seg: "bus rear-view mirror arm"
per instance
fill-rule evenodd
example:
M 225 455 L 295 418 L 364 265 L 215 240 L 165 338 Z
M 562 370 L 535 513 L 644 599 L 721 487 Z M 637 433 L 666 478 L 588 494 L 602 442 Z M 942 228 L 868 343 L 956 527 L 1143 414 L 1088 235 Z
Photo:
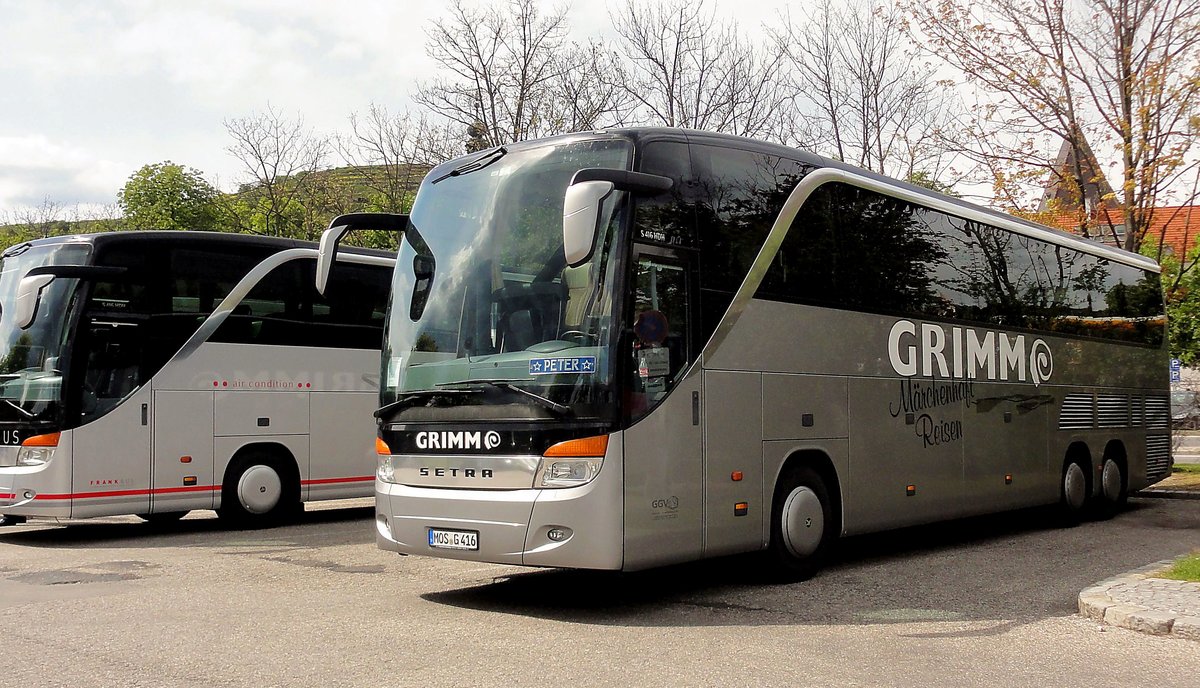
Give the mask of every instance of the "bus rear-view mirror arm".
M 576 173 L 566 191 L 563 215 L 563 246 L 567 265 L 571 267 L 582 265 L 591 257 L 600 223 L 604 200 L 615 190 L 654 195 L 670 190 L 673 185 L 672 179 L 662 176 L 629 171 L 599 168 L 585 168 Z
M 36 316 L 42 292 L 57 278 L 94 279 L 114 278 L 125 273 L 127 268 L 116 267 L 60 265 L 34 267 L 22 278 L 18 286 L 13 317 L 15 325 L 20 329 L 28 329 L 32 324 Z
M 335 217 L 331 222 L 329 227 L 322 235 L 319 244 L 315 285 L 318 293 L 324 295 L 336 256 L 339 244 L 347 233 L 354 230 L 371 230 L 404 233 L 409 220 L 408 214 L 382 213 L 351 213 Z

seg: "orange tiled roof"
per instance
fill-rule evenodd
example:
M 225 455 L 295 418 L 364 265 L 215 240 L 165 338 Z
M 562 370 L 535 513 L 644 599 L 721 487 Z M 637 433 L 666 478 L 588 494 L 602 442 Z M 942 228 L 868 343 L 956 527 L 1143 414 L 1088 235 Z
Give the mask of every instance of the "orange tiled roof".
M 1162 241 L 1173 250 L 1176 255 L 1184 255 L 1200 242 L 1200 206 L 1163 206 L 1153 210 L 1145 240 L 1152 242 Z M 1036 218 L 1039 222 L 1068 231 L 1078 233 L 1080 222 L 1076 212 L 1060 212 L 1051 215 L 1043 214 Z M 1119 209 L 1100 209 L 1092 225 L 1094 231 L 1107 232 L 1109 224 L 1118 226 L 1124 224 L 1124 212 Z M 1111 242 L 1112 237 L 1101 237 Z

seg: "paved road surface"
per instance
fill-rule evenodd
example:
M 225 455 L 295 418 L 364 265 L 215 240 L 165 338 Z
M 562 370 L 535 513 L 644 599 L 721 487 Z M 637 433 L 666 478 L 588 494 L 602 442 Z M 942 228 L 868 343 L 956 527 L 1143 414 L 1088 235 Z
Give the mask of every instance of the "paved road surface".
M 1114 574 L 1200 546 L 1200 502 L 1196 501 L 1134 500 L 1128 512 L 1113 520 L 1062 530 L 1046 527 L 1044 513 L 1028 512 L 853 539 L 845 544 L 839 561 L 811 582 L 772 586 L 754 574 L 754 558 L 738 558 L 630 575 L 531 570 L 390 555 L 374 548 L 370 507 L 311 511 L 302 525 L 257 532 L 226 532 L 209 513 L 196 514 L 161 534 L 131 518 L 48 526 L 26 526 L 0 531 L 0 686 L 284 686 L 601 685 L 1016 686 L 1197 686 L 1200 643 L 1152 637 L 1089 623 L 1074 614 L 1079 589 Z

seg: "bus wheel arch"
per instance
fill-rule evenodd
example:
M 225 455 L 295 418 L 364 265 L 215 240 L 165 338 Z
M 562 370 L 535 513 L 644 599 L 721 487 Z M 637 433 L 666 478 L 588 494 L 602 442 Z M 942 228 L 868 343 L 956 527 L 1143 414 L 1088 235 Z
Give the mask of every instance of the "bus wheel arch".
M 828 456 L 818 451 L 806 450 L 792 454 L 783 464 L 776 479 L 772 499 L 769 550 L 777 572 L 789 580 L 803 580 L 809 578 L 822 566 L 841 530 L 841 493 L 836 471 Z
M 273 526 L 302 509 L 300 475 L 297 462 L 291 451 L 279 443 L 250 443 L 239 448 L 227 465 L 222 481 L 221 506 L 217 511 L 219 516 L 233 524 L 241 526 Z
M 1063 460 L 1060 487 L 1059 511 L 1064 525 L 1074 525 L 1079 522 L 1085 509 L 1089 506 L 1093 492 L 1091 451 L 1083 441 L 1076 441 L 1068 447 Z

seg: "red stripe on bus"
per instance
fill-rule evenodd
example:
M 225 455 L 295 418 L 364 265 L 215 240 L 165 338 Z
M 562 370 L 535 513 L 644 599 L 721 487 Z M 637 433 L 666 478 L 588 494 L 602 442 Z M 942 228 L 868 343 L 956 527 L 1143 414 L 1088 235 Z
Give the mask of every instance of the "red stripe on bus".
M 365 476 L 346 477 L 308 480 L 302 481 L 302 485 L 318 485 L 359 482 L 374 481 L 375 475 Z
M 38 495 L 35 499 L 94 499 L 100 497 L 139 497 L 145 495 L 174 495 L 181 492 L 204 492 L 220 490 L 222 485 L 194 485 L 183 487 L 157 487 L 153 490 L 114 490 L 106 492 L 71 492 L 64 495 Z M 355 475 L 349 478 L 325 478 L 314 480 L 301 480 L 301 485 L 333 485 L 343 483 L 365 483 L 369 480 L 374 480 L 374 475 Z M 17 496 L 0 494 L 0 499 L 7 499 Z
M 212 491 L 219 490 L 221 486 L 194 486 L 146 489 L 113 491 L 57 494 L 38 494 L 34 499 L 43 500 L 55 500 L 135 496 L 193 492 Z
M 38 494 L 35 499 L 42 500 L 56 500 L 155 495 L 196 492 L 215 491 L 222 489 L 220 485 L 192 486 L 95 492 L 56 494 Z M 317 485 L 338 484 L 373 481 L 375 476 L 355 476 L 301 481 L 303 485 Z M 0 492 L 0 498 L 12 498 L 16 495 L 6 495 Z
M 12 499 L 16 497 L 16 495 L 12 493 L 0 493 L 0 499 Z

